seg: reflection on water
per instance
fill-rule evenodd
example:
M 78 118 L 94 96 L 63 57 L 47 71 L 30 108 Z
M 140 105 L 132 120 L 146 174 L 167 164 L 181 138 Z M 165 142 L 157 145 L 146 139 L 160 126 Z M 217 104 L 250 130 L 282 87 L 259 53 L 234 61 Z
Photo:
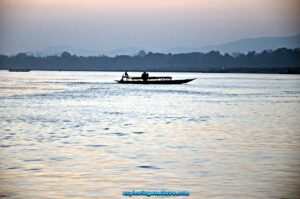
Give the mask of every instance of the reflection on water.
M 121 73 L 95 72 L 44 72 L 12 73 L 1 71 L 0 76 L 0 155 L 0 189 L 1 197 L 14 198 L 122 198 L 122 191 L 139 190 L 156 190 L 187 191 L 191 192 L 190 198 L 297 198 L 300 186 L 300 127 L 298 123 L 300 114 L 300 77 L 291 75 L 221 74 L 172 73 L 173 78 L 199 78 L 186 85 L 120 85 L 113 82 L 120 77 Z

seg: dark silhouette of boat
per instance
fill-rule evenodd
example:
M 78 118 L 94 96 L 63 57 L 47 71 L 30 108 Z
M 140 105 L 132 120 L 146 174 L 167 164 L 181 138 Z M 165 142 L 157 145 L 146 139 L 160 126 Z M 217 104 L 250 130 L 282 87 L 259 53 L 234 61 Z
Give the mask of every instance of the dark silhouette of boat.
M 27 69 L 9 69 L 9 72 L 28 72 L 31 70 Z
M 144 78 L 140 77 L 136 77 L 122 76 L 122 79 L 120 80 L 116 80 L 116 82 L 123 84 L 180 84 L 187 83 L 194 80 L 196 78 L 190 79 L 183 79 L 173 80 L 172 77 L 166 76 L 154 77 L 156 76 Z

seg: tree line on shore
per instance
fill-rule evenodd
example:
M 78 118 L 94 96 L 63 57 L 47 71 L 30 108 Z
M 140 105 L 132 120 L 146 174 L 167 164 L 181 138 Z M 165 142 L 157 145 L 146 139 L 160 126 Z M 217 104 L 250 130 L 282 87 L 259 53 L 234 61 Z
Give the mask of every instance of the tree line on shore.
M 217 51 L 213 51 L 206 53 L 199 52 L 175 54 L 166 54 L 141 51 L 135 55 L 118 55 L 114 57 L 109 57 L 104 55 L 83 57 L 83 56 L 72 55 L 68 52 L 64 52 L 59 55 L 41 57 L 20 53 L 16 55 L 10 56 L 0 54 L 0 69 L 23 69 L 36 70 L 79 71 L 160 71 L 189 72 L 237 72 L 260 73 L 300 73 L 300 48 L 292 49 L 280 48 L 276 50 L 265 50 L 259 53 L 252 51 L 245 54 L 239 53 L 228 53 L 222 54 Z

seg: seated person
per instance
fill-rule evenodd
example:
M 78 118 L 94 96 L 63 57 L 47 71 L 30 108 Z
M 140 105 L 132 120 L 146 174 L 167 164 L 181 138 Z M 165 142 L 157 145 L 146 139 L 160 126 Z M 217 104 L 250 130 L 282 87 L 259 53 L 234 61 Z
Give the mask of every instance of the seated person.
M 148 77 L 147 73 L 145 72 L 143 72 L 141 76 L 143 80 L 143 81 L 147 81 Z

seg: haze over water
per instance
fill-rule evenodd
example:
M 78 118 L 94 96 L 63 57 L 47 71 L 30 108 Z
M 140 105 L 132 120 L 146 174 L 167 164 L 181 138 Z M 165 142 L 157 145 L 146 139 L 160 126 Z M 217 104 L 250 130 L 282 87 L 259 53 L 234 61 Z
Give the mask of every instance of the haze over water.
M 181 85 L 120 85 L 112 81 L 120 78 L 121 72 L 48 72 L 34 71 L 27 73 L 12 73 L 0 71 L 0 152 L 1 156 L 0 165 L 1 198 L 122 198 L 122 191 L 141 190 L 149 191 L 154 190 L 187 191 L 191 193 L 190 198 L 298 198 L 300 183 L 300 130 L 299 126 L 300 102 L 300 79 L 298 75 L 230 74 L 167 73 L 175 78 L 199 78 L 189 84 Z M 150 73 L 150 75 L 158 75 L 163 73 Z
M 137 49 L 132 54 L 136 53 L 140 50 L 169 53 L 171 49 L 190 48 L 198 48 L 209 45 L 217 45 L 241 39 L 257 37 L 267 37 L 292 36 L 300 33 L 299 19 L 300 7 L 299 0 L 196 0 L 75 0 L 0 0 L 0 53 L 9 55 L 24 52 L 48 52 L 68 50 L 68 48 L 77 49 L 77 53 L 93 53 L 93 55 L 106 54 L 116 50 L 125 49 Z

